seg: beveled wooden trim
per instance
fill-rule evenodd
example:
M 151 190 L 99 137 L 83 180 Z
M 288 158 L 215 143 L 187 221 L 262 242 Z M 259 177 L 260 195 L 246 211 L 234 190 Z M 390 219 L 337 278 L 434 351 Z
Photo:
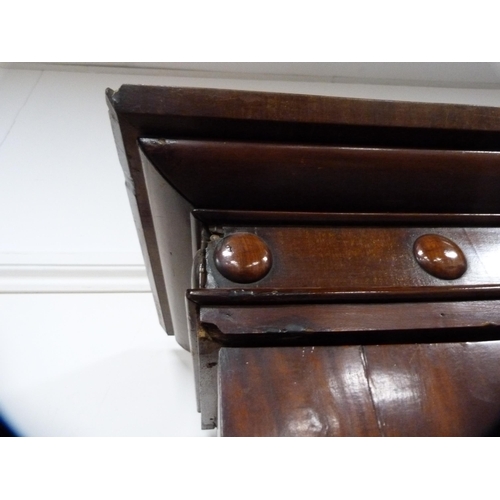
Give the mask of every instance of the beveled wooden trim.
M 500 205 L 497 194 L 500 190 L 500 152 L 437 149 L 394 147 L 345 147 L 333 141 L 329 145 L 290 144 L 250 141 L 192 140 L 144 137 L 139 140 L 141 149 L 162 176 L 196 208 L 238 210 L 361 213 L 383 212 L 492 214 L 500 212 Z
M 269 225 L 304 225 L 367 226 L 375 227 L 380 226 L 459 227 L 500 227 L 500 214 L 473 214 L 433 213 L 426 214 L 418 213 L 344 213 L 310 212 L 264 211 L 226 210 L 204 209 L 194 209 L 191 215 L 201 222 L 209 226 L 224 225 L 262 226 Z
M 256 305 L 324 303 L 357 303 L 402 302 L 440 302 L 496 300 L 500 299 L 500 284 L 492 285 L 423 286 L 391 288 L 375 287 L 367 287 L 363 289 L 310 288 L 301 289 L 241 288 L 193 289 L 188 290 L 186 294 L 187 299 L 199 305 Z
M 147 192 L 140 154 L 137 144 L 139 129 L 131 125 L 114 107 L 114 92 L 110 89 L 106 89 L 106 98 L 111 124 L 119 159 L 125 178 L 125 184 L 140 244 L 160 323 L 167 333 L 173 336 L 174 332 L 171 312 L 165 283 L 163 279 L 163 273 L 157 240 L 153 225 L 150 205 Z
M 222 341 L 226 338 L 252 336 L 268 340 L 273 337 L 276 342 L 285 342 L 292 338 L 297 345 L 322 333 L 332 338 L 341 333 L 365 332 L 369 336 L 394 331 L 408 332 L 422 330 L 433 331 L 439 335 L 447 330 L 460 330 L 474 328 L 500 338 L 500 300 L 484 301 L 434 302 L 373 303 L 369 304 L 344 303 L 334 304 L 299 304 L 267 305 L 263 307 L 245 305 L 237 306 L 200 306 L 200 320 L 203 324 L 214 325 L 219 332 L 211 331 L 212 336 Z M 408 336 L 402 333 L 399 340 L 404 341 Z M 476 339 L 472 334 L 470 341 Z
M 145 86 L 125 84 L 121 86 L 118 92 L 110 93 L 113 107 L 120 113 L 164 116 L 242 119 L 250 121 L 285 121 L 305 123 L 322 123 L 365 126 L 407 127 L 459 130 L 500 130 L 500 112 L 499 108 L 466 105 L 375 100 L 321 96 L 218 89 Z

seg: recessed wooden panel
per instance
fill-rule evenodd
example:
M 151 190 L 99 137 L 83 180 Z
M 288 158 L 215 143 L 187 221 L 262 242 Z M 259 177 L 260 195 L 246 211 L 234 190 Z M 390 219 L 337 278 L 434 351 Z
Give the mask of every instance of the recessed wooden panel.
M 385 287 L 448 286 L 451 282 L 428 274 L 416 261 L 413 250 L 414 242 L 424 234 L 431 233 L 450 238 L 461 248 L 467 260 L 467 271 L 458 279 L 452 280 L 455 285 L 485 285 L 500 284 L 500 261 L 498 249 L 500 238 L 500 228 L 428 228 L 310 227 L 224 227 L 224 234 L 235 234 L 240 232 L 256 234 L 267 244 L 273 257 L 273 266 L 265 277 L 254 283 L 245 284 L 245 288 L 326 288 L 347 288 L 361 290 L 371 287 Z M 214 264 L 213 251 L 217 244 L 217 240 L 209 243 L 207 250 L 207 288 L 241 288 L 241 286 L 223 277 Z

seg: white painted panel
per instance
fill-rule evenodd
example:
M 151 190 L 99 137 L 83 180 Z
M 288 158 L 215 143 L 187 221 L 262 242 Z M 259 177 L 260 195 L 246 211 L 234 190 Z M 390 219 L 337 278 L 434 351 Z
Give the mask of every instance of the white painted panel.
M 196 411 L 193 370 L 190 354 L 177 345 L 174 339 L 166 335 L 158 324 L 151 293 L 131 294 L 0 295 L 0 408 L 8 421 L 24 435 L 59 436 L 134 436 L 214 436 L 216 431 L 200 431 L 200 415 Z
M 144 266 L 139 265 L 111 266 L 99 265 L 95 266 L 89 265 L 79 266 L 57 265 L 48 266 L 14 265 L 0 265 L 0 293 L 102 293 L 125 292 L 150 292 L 151 289 Z
M 123 181 L 107 119 L 102 86 L 78 75 L 68 74 L 64 79 L 52 74 L 44 74 L 19 115 L 0 151 L 0 213 L 9 214 L 0 219 L 0 253 L 55 252 L 88 253 L 131 252 L 135 254 L 135 263 L 140 264 L 142 260 L 123 185 Z
M 0 147 L 9 132 L 15 123 L 19 113 L 26 104 L 30 95 L 42 74 L 42 71 L 12 71 L 4 69 L 0 69 Z

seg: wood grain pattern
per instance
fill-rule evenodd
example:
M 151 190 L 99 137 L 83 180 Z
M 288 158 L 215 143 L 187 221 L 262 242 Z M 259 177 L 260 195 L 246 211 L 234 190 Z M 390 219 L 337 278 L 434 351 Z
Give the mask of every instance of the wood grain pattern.
M 364 347 L 367 376 L 383 435 L 390 436 L 479 436 L 497 433 L 500 420 L 500 341 L 476 343 L 472 342 L 449 344 L 424 344 L 400 346 Z
M 446 329 L 463 328 L 477 328 L 486 330 L 497 338 L 500 334 L 500 301 L 391 303 L 345 304 L 319 304 L 248 306 L 200 307 L 200 317 L 202 322 L 215 325 L 220 332 L 229 336 L 233 335 L 252 334 L 256 336 L 273 336 L 276 342 L 289 336 L 304 341 L 307 337 L 310 343 L 318 332 L 330 333 L 333 341 L 337 333 L 344 332 L 366 332 L 370 333 L 393 331 L 409 331 L 442 329 L 444 334 Z M 400 334 L 400 342 L 405 342 L 407 333 Z M 475 333 L 471 331 L 469 335 L 473 341 Z
M 164 177 L 196 207 L 209 209 L 270 210 L 345 212 L 428 212 L 500 213 L 500 204 L 497 194 L 500 190 L 500 153 L 493 152 L 360 148 L 325 146 L 269 144 L 243 142 L 154 139 L 142 138 L 140 142 L 143 151 Z
M 159 252 L 158 244 L 154 230 L 140 154 L 136 145 L 139 134 L 139 130 L 127 123 L 113 105 L 113 91 L 107 88 L 106 95 L 111 125 L 120 162 L 125 178 L 125 184 L 145 264 L 160 322 L 167 334 L 174 334 L 173 325 Z
M 185 349 L 189 351 L 188 329 L 186 319 L 186 314 L 178 314 L 185 310 L 184 291 L 190 287 L 191 270 L 193 263 L 192 252 L 185 250 L 191 248 L 190 205 L 167 183 L 141 154 L 143 172 L 148 192 L 149 210 L 152 221 L 152 227 L 158 247 L 159 257 L 161 265 L 156 272 L 162 272 L 162 278 L 166 291 L 163 307 L 168 311 L 172 310 L 179 313 L 171 316 L 172 329 L 168 333 L 175 334 L 177 342 Z M 176 213 L 178 216 L 166 223 L 172 213 Z
M 500 229 L 500 108 L 394 102 L 206 89 L 185 89 L 125 85 L 117 92 L 107 91 L 115 137 L 155 294 L 167 331 L 184 323 L 184 308 L 180 306 L 186 289 L 184 256 L 197 255 L 193 292 L 188 292 L 189 326 L 203 427 L 217 426 L 217 382 L 220 386 L 219 416 L 222 435 L 478 435 L 491 433 L 499 413 L 499 315 L 500 267 L 498 256 Z M 264 239 L 273 255 L 273 267 L 259 282 L 236 286 L 218 271 L 214 259 L 215 242 L 207 243 L 211 232 L 216 238 L 245 230 Z M 426 233 L 439 234 L 458 243 L 468 262 L 468 270 L 450 286 L 421 269 L 412 255 L 414 241 Z M 188 235 L 190 207 L 201 223 L 194 223 L 194 247 Z M 181 325 L 174 328 L 178 341 L 187 347 L 187 336 Z M 183 209 L 169 209 L 175 199 Z M 470 343 L 482 338 L 496 341 Z
M 436 138 L 441 131 L 467 131 L 466 137 L 470 138 L 473 131 L 500 131 L 500 112 L 498 108 L 464 105 L 390 101 L 291 94 L 214 89 L 128 85 L 121 85 L 119 92 L 108 91 L 109 98 L 114 108 L 131 120 L 136 116 L 139 120 L 146 116 L 162 118 L 164 129 L 170 128 L 175 117 L 178 129 L 196 123 L 200 134 L 207 133 L 211 126 L 210 119 L 219 118 L 221 128 L 228 124 L 223 120 L 230 120 L 233 126 L 252 131 L 254 135 L 260 131 L 258 126 L 263 123 L 276 132 L 284 133 L 280 122 L 315 125 L 326 124 L 365 127 L 378 127 L 381 136 L 390 141 L 392 137 L 383 129 L 413 128 L 419 131 L 428 130 L 429 136 Z
M 449 168 L 438 167 L 443 182 L 433 185 L 431 191 L 444 193 L 443 198 L 420 200 L 424 212 L 430 213 L 432 206 L 446 207 L 450 196 L 448 180 L 457 176 L 456 206 L 450 202 L 448 213 L 453 220 L 462 203 L 483 221 L 494 219 L 497 197 L 491 188 L 496 181 L 496 172 L 491 163 L 499 149 L 500 111 L 495 108 L 353 99 L 208 89 L 173 88 L 124 85 L 117 91 L 107 90 L 106 95 L 119 156 L 124 172 L 135 220 L 161 321 L 168 332 L 172 333 L 174 323 L 180 324 L 180 320 L 171 320 L 174 315 L 184 316 L 184 312 L 171 306 L 163 276 L 176 274 L 176 267 L 157 241 L 138 143 L 143 138 L 165 138 L 182 141 L 278 144 L 285 147 L 294 144 L 303 147 L 338 147 L 412 150 L 409 157 L 435 159 L 443 157 L 437 150 L 445 152 Z M 364 176 L 359 184 L 360 191 L 348 201 L 359 210 L 368 205 L 374 213 L 383 213 L 385 203 L 392 211 L 403 212 L 384 193 L 376 200 L 365 196 L 372 188 Z M 331 206 L 331 190 L 322 194 L 323 187 L 316 184 L 319 193 L 310 196 L 305 188 L 295 199 L 296 204 Z M 463 159 L 472 159 L 484 175 L 469 179 L 469 173 L 458 172 L 450 158 L 455 158 L 461 166 L 458 150 L 464 152 Z M 275 201 L 254 197 L 256 209 L 263 210 L 267 204 L 287 204 L 274 191 Z M 203 194 L 207 189 L 204 179 L 191 176 L 187 186 Z M 398 169 L 394 164 L 388 169 L 401 178 L 402 186 L 409 185 L 403 169 Z M 364 169 L 371 175 L 369 164 L 361 151 L 361 170 L 357 169 L 353 179 Z M 214 209 L 222 209 L 220 192 L 216 188 L 211 199 L 215 200 Z M 187 345 L 186 331 L 175 331 L 179 343 Z M 379 152 L 390 162 L 401 153 Z M 338 199 L 332 202 L 336 208 L 345 201 L 340 189 Z M 222 173 L 218 180 L 222 186 L 231 185 Z M 191 249 L 178 243 L 180 253 L 190 254 Z M 316 183 L 313 174 L 301 187 Z M 404 203 L 404 194 L 394 192 L 395 196 Z M 312 202 L 300 201 L 305 192 Z M 414 184 L 423 187 L 423 178 Z M 189 198 L 189 192 L 181 192 L 185 198 Z M 417 150 L 428 150 L 422 156 Z M 282 167 L 278 161 L 275 166 L 278 170 Z M 243 184 L 243 193 L 250 186 Z M 387 213 L 381 219 L 390 219 Z M 482 156 L 477 152 L 490 152 Z M 419 176 L 414 168 L 413 176 Z M 209 206 L 194 206 L 203 209 Z
M 349 288 L 366 289 L 370 287 L 406 287 L 447 285 L 444 281 L 427 273 L 419 266 L 414 257 L 413 246 L 417 238 L 430 232 L 450 238 L 461 248 L 467 258 L 468 266 L 467 272 L 453 283 L 459 285 L 485 285 L 500 284 L 500 264 L 497 247 L 500 236 L 500 229 L 492 228 L 377 228 L 364 227 L 360 228 L 340 227 L 336 228 L 314 227 L 267 227 L 256 227 L 222 228 L 225 235 L 241 231 L 255 234 L 265 240 L 273 256 L 273 267 L 267 275 L 257 283 L 244 285 L 249 288 Z M 207 246 L 207 288 L 235 288 L 234 284 L 219 273 L 214 264 L 213 253 L 216 243 L 212 242 Z
M 378 227 L 382 226 L 411 227 L 500 227 L 500 214 L 473 214 L 451 213 L 392 213 L 380 212 L 376 213 L 304 212 L 267 211 L 263 210 L 253 211 L 230 210 L 195 209 L 191 212 L 195 218 L 208 226 L 238 226 L 242 227 L 257 226 L 329 226 L 333 227 L 344 226 L 351 226 Z
M 266 348 L 221 348 L 219 361 L 220 433 L 224 436 L 474 436 L 497 434 L 500 420 L 500 342 L 452 344 L 361 346 L 321 346 Z
M 344 303 L 419 302 L 447 302 L 496 300 L 500 299 L 500 285 L 457 285 L 453 286 L 429 286 L 395 287 L 388 288 L 380 287 L 366 287 L 362 289 L 352 288 L 314 288 L 292 289 L 256 288 L 226 288 L 210 289 L 204 288 L 187 290 L 186 296 L 188 300 L 200 305 L 217 305 L 221 306 L 236 305 L 258 305 Z
M 373 436 L 379 435 L 376 414 L 372 406 L 369 389 L 359 355 L 359 347 L 342 347 L 335 350 L 324 348 L 300 348 L 221 349 L 219 359 L 219 427 L 221 436 L 356 436 L 362 428 L 364 435 Z

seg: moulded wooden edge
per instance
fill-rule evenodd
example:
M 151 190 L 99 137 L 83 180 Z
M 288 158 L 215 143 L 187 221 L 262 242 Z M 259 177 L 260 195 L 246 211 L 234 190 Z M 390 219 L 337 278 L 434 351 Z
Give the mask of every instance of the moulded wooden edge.
M 196 208 L 240 210 L 339 212 L 490 213 L 499 212 L 497 193 L 500 189 L 500 153 L 496 151 L 477 151 L 432 149 L 383 147 L 358 147 L 267 142 L 263 141 L 174 139 L 168 136 L 164 139 L 145 137 L 139 139 L 140 147 L 161 175 Z M 454 179 L 453 188 L 450 187 L 450 178 Z
M 252 337 L 273 338 L 277 341 L 285 341 L 293 338 L 298 342 L 312 339 L 321 334 L 334 339 L 338 334 L 355 333 L 364 333 L 370 336 L 379 336 L 385 332 L 397 331 L 404 332 L 399 337 L 403 342 L 408 334 L 414 338 L 418 330 L 432 331 L 442 334 L 452 330 L 480 329 L 484 334 L 499 336 L 500 328 L 500 301 L 486 301 L 378 303 L 364 304 L 349 303 L 331 304 L 305 304 L 293 305 L 275 304 L 262 307 L 245 305 L 237 306 L 200 306 L 200 320 L 202 324 L 215 326 L 218 331 L 210 331 L 215 339 L 218 334 L 221 340 L 225 338 Z M 474 340 L 472 335 L 468 340 Z
M 368 226 L 407 226 L 434 227 L 438 226 L 449 227 L 500 227 L 500 214 L 477 214 L 431 213 L 427 214 L 415 213 L 344 213 L 310 212 L 264 211 L 223 210 L 207 209 L 194 209 L 191 215 L 201 222 L 207 225 L 253 225 L 257 226 L 270 225 L 329 225 Z
M 427 286 L 389 288 L 377 287 L 369 287 L 362 289 L 333 289 L 315 288 L 292 289 L 254 288 L 249 289 L 241 288 L 193 289 L 187 290 L 186 295 L 187 299 L 199 305 L 258 305 L 271 304 L 358 303 L 403 302 L 435 302 L 476 301 L 500 299 L 500 284 L 486 285 Z
M 459 130 L 500 131 L 500 108 L 453 104 L 376 100 L 325 96 L 233 90 L 198 88 L 166 87 L 124 84 L 118 91 L 107 90 L 107 94 L 113 106 L 119 113 L 197 117 L 276 121 L 287 121 L 299 123 L 319 123 L 349 125 L 427 128 Z

